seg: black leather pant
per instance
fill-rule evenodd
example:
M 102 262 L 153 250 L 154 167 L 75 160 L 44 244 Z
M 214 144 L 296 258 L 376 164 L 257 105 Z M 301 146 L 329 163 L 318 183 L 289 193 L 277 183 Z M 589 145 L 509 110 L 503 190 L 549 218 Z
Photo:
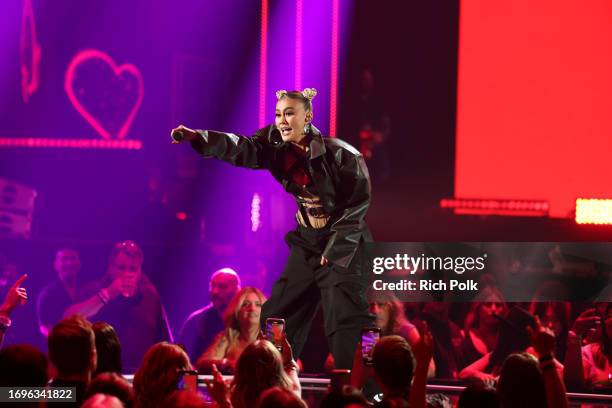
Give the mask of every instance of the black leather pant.
M 284 271 L 273 287 L 271 296 L 262 308 L 261 323 L 264 328 L 267 317 L 285 318 L 287 337 L 293 349 L 294 357 L 298 358 L 307 339 L 311 324 L 320 303 L 323 309 L 325 332 L 337 368 L 351 369 L 354 352 L 360 336 L 361 327 L 373 326 L 374 316 L 369 313 L 366 295 L 367 276 L 362 272 L 360 250 L 355 256 L 348 269 L 337 268 L 330 264 L 324 266 L 320 265 L 321 255 L 329 237 L 329 230 L 317 230 L 301 227 L 294 231 L 290 231 L 285 238 L 291 249 L 289 257 Z

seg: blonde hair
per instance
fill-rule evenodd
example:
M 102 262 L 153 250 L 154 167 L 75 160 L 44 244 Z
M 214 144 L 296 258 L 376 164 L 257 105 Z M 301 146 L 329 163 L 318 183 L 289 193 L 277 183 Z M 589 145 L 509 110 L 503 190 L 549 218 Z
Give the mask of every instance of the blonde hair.
M 276 91 L 276 95 L 278 100 L 280 100 L 286 97 L 299 100 L 302 102 L 307 112 L 312 112 L 312 101 L 317 94 L 317 90 L 314 88 L 306 88 L 302 91 L 295 90 L 291 91 L 281 90 Z
M 213 359 L 224 358 L 227 351 L 238 344 L 240 334 L 239 313 L 246 297 L 250 294 L 255 294 L 259 299 L 262 304 L 266 301 L 265 295 L 258 289 L 251 286 L 246 286 L 236 293 L 230 302 L 224 314 L 225 330 L 219 334 L 215 340 L 203 354 L 202 359 Z

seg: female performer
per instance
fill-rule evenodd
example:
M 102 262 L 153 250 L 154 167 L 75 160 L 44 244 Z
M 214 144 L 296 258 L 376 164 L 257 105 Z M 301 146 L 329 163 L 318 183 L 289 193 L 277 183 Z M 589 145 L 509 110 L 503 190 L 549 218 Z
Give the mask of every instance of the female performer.
M 188 141 L 195 150 L 205 157 L 213 157 L 243 167 L 268 170 L 296 200 L 298 207 L 296 216 L 297 228 L 287 234 L 285 239 L 291 250 L 285 270 L 273 287 L 271 298 L 263 305 L 261 320 L 263 326 L 267 317 L 285 318 L 287 336 L 297 360 L 306 340 L 311 323 L 320 302 L 323 308 L 326 335 L 337 367 L 347 369 L 351 367 L 355 347 L 359 340 L 360 328 L 373 325 L 373 316 L 369 314 L 365 293 L 367 277 L 361 270 L 361 249 L 363 241 L 371 241 L 371 236 L 364 220 L 370 201 L 370 180 L 363 156 L 352 146 L 336 138 L 322 137 L 320 131 L 311 124 L 313 117 L 312 102 L 317 90 L 308 88 L 303 91 L 278 91 L 274 124 L 259 130 L 250 138 L 233 134 L 208 130 L 193 130 L 181 125 L 171 131 L 175 137 L 180 131 L 181 138 L 173 137 L 174 142 Z

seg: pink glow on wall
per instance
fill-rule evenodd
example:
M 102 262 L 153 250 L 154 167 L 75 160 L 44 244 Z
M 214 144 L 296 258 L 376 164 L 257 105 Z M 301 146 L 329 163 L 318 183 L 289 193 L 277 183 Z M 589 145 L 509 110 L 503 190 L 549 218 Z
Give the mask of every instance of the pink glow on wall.
M 114 149 L 137 150 L 142 149 L 142 142 L 138 140 L 115 140 L 85 139 L 64 139 L 42 138 L 0 138 L 0 148 L 63 148 L 86 149 Z
M 267 65 L 267 48 L 268 26 L 268 0 L 262 0 L 261 7 L 262 7 L 261 16 L 260 47 L 260 59 L 259 82 L 259 116 L 258 123 L 260 128 L 264 127 L 266 122 L 265 116 L 266 112 L 266 95 L 267 91 L 266 87 Z
M 336 137 L 337 113 L 337 98 L 338 76 L 338 68 L 339 28 L 340 21 L 339 10 L 339 4 L 340 0 L 333 0 L 332 9 L 332 25 L 331 48 L 331 62 L 330 85 L 330 122 L 329 133 L 331 137 Z
M 64 87 L 70 101 L 81 116 L 105 139 L 124 139 L 141 105 L 144 94 L 144 86 L 142 76 L 138 68 L 131 64 L 125 64 L 118 66 L 108 54 L 98 50 L 89 49 L 80 52 L 72 59 L 66 72 Z M 78 71 L 83 68 L 85 64 L 93 61 L 102 62 L 112 73 L 111 81 L 108 85 L 112 90 L 120 92 L 124 97 L 126 92 L 131 90 L 130 80 L 136 83 L 135 100 L 132 106 L 127 105 L 124 119 L 117 130 L 110 129 L 108 125 L 103 123 L 99 116 L 92 112 L 91 108 L 86 108 L 83 96 L 89 92 L 96 92 L 89 89 L 79 88 L 75 90 L 75 81 Z M 109 103 L 121 109 L 121 97 L 106 101 L 99 101 L 103 105 Z
M 295 44 L 295 70 L 294 89 L 298 90 L 302 90 L 302 57 L 303 21 L 303 0 L 296 0 L 296 21 Z
M 36 32 L 36 23 L 31 0 L 24 0 L 21 23 L 20 39 L 19 43 L 20 61 L 21 89 L 23 99 L 25 104 L 38 88 L 41 56 L 41 48 L 38 42 Z

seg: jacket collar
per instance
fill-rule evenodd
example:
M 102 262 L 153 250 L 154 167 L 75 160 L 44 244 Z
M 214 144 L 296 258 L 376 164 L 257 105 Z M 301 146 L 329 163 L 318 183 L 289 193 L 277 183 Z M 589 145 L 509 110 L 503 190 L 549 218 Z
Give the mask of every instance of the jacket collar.
M 311 138 L 310 147 L 310 158 L 311 160 L 323 155 L 326 150 L 324 142 L 320 130 L 311 124 L 309 134 Z M 268 141 L 275 147 L 284 147 L 286 144 L 282 139 L 280 132 L 275 125 L 269 125 L 267 131 L 268 137 Z

